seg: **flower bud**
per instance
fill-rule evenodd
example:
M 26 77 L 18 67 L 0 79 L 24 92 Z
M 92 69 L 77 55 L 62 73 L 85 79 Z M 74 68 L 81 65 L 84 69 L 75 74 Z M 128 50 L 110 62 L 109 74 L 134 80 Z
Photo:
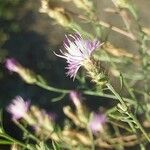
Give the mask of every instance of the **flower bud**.
M 75 91 L 71 91 L 69 95 L 70 97 L 70 98 L 76 107 L 77 109 L 81 107 L 81 102 L 79 94 Z
M 30 84 L 32 84 L 36 83 L 37 79 L 35 74 L 33 73 L 35 72 L 33 72 L 27 68 L 23 67 L 16 59 L 12 58 L 7 58 L 9 59 L 6 59 L 5 63 L 5 67 L 11 72 L 15 72 L 19 74 L 22 79 L 26 82 Z
M 70 26 L 71 20 L 69 16 L 65 11 L 63 7 L 53 6 L 50 5 L 48 1 L 49 0 L 41 0 L 41 6 L 39 10 L 39 12 L 48 14 L 48 16 L 52 18 L 58 22 L 58 24 L 62 25 L 62 26 L 66 27 Z

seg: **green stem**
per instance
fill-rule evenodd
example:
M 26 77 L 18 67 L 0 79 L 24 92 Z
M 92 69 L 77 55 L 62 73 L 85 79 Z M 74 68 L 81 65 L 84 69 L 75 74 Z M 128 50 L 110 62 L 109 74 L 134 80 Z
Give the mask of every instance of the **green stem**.
M 25 148 L 27 148 L 27 146 L 19 141 L 15 139 L 4 133 L 5 134 L 0 134 L 0 137 L 2 137 L 8 140 L 18 144 L 19 145 Z M 29 148 L 28 147 L 28 149 L 29 149 Z
M 133 114 L 128 112 L 127 109 L 127 107 L 123 99 L 115 90 L 110 83 L 107 83 L 106 85 L 111 92 L 112 90 L 112 92 L 117 98 L 122 105 L 124 109 L 125 107 L 126 109 L 125 108 L 126 112 L 125 112 L 131 119 L 132 117 L 132 119 L 136 124 L 139 128 L 143 134 L 147 139 L 150 143 L 150 138 L 149 137 L 141 125 L 137 119 Z
M 102 92 L 98 92 L 90 91 L 87 90 L 82 92 L 87 95 L 98 96 L 109 98 L 115 100 L 117 100 L 116 96 L 115 96 L 111 94 L 106 94 Z M 128 98 L 122 97 L 125 102 L 128 102 L 133 105 L 137 105 L 137 102 L 133 100 Z
M 125 109 L 127 107 L 123 99 L 115 90 L 110 83 L 106 83 L 106 85 L 108 88 L 116 97 L 122 105 L 122 107 L 123 105 Z
M 95 144 L 93 134 L 90 128 L 88 126 L 87 129 L 90 139 L 92 143 L 91 144 L 91 150 L 95 150 Z
M 66 93 L 66 94 L 70 92 L 72 90 L 67 90 L 63 89 L 55 88 L 48 85 L 46 85 L 40 82 L 36 82 L 36 85 L 42 88 L 52 92 L 61 93 Z
M 146 132 L 137 119 L 132 113 L 127 113 L 129 117 L 130 116 L 133 120 L 142 132 L 143 134 L 150 143 L 150 139 L 147 133 Z
M 71 90 L 61 89 L 49 86 L 50 85 L 46 85 L 41 82 L 36 82 L 36 85 L 42 88 L 52 92 L 61 93 L 67 94 L 71 92 Z M 86 90 L 82 92 L 84 93 L 83 94 L 95 96 L 99 96 L 108 98 L 113 99 L 117 99 L 116 96 L 110 94 L 106 94 L 102 92 L 98 92 Z M 123 98 L 124 100 L 125 101 L 131 103 L 129 104 L 137 105 L 137 102 L 136 102 L 131 99 L 127 98 Z
M 117 126 L 113 125 L 114 130 L 117 137 L 121 136 L 119 129 Z M 116 144 L 116 149 L 119 150 L 124 150 L 124 147 L 122 142 L 119 142 L 117 146 Z
M 42 142 L 35 136 L 28 131 L 23 125 L 18 122 L 19 121 L 14 120 L 14 121 L 18 127 L 32 139 L 36 141 L 38 143 Z

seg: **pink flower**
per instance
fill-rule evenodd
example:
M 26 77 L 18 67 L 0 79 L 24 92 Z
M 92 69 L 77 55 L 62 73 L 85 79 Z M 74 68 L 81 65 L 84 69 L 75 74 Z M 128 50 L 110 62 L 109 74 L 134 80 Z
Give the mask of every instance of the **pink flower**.
M 63 58 L 67 60 L 68 66 L 65 68 L 69 71 L 67 71 L 67 75 L 74 79 L 80 67 L 84 65 L 84 61 L 90 59 L 91 55 L 94 50 L 100 46 L 100 42 L 97 40 L 96 39 L 92 41 L 91 40 L 87 40 L 83 39 L 79 33 L 72 35 L 71 34 L 67 36 L 66 37 L 66 41 L 64 41 L 64 48 L 68 51 L 64 52 L 61 50 L 60 49 L 61 55 L 55 53 L 56 56 Z
M 81 106 L 80 97 L 79 93 L 75 91 L 71 91 L 69 94 L 70 98 L 73 102 L 76 107 L 78 107 L 80 104 Z
M 88 124 L 90 129 L 91 129 L 94 134 L 98 132 L 99 130 L 100 132 L 103 131 L 103 126 L 106 122 L 107 120 L 105 115 L 104 114 L 100 114 L 94 113 L 90 121 L 89 120 L 89 124 Z
M 17 96 L 12 100 L 12 103 L 6 108 L 8 112 L 12 114 L 12 119 L 19 120 L 17 119 L 23 118 L 26 114 L 29 108 L 30 102 L 29 101 L 25 101 L 21 98 L 23 97 Z
M 6 58 L 5 65 L 5 66 L 9 71 L 14 72 L 18 72 L 18 68 L 22 65 L 19 64 L 19 62 L 17 62 L 17 60 L 13 58 L 8 58 L 7 60 Z
M 9 58 L 5 60 L 5 67 L 11 72 L 16 72 L 23 80 L 29 84 L 35 84 L 36 81 L 37 83 L 37 78 L 35 73 L 31 70 L 27 68 L 26 68 L 19 63 L 16 59 L 12 58 Z

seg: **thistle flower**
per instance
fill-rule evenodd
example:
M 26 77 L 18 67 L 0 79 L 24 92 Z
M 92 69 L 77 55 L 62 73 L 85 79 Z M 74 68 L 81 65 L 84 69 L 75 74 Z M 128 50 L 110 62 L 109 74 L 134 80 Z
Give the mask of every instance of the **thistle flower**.
M 24 101 L 22 97 L 18 96 L 16 96 L 12 101 L 12 103 L 6 108 L 8 112 L 12 114 L 12 119 L 18 120 L 19 119 L 25 117 L 26 114 L 29 108 L 30 102 L 28 101 Z
M 65 68 L 69 71 L 67 71 L 67 75 L 74 79 L 78 71 L 81 66 L 85 66 L 87 64 L 84 62 L 89 61 L 93 51 L 100 46 L 100 42 L 97 40 L 96 39 L 92 41 L 90 40 L 83 39 L 79 33 L 72 35 L 71 34 L 67 36 L 66 37 L 66 41 L 64 41 L 64 47 L 67 51 L 68 52 L 63 52 L 61 49 L 60 51 L 62 55 L 57 54 L 55 53 L 56 56 L 63 58 L 67 60 L 68 66 Z
M 106 122 L 106 116 L 103 114 L 98 114 L 94 113 L 91 119 L 92 120 L 90 120 L 88 125 L 90 129 L 91 129 L 94 134 L 98 132 L 98 131 L 102 132 L 103 130 L 103 126 Z

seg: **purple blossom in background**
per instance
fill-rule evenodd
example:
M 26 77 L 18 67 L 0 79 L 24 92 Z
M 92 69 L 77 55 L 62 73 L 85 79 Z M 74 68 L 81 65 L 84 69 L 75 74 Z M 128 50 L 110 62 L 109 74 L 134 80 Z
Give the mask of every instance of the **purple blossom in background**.
M 12 103 L 6 108 L 8 112 L 12 114 L 12 119 L 18 120 L 19 119 L 25 116 L 29 108 L 30 102 L 29 101 L 25 101 L 21 98 L 23 97 L 17 96 L 12 100 Z
M 18 66 L 20 66 L 19 62 L 15 59 L 13 58 L 9 58 L 5 60 L 5 66 L 9 71 L 13 72 L 17 72 L 18 70 Z
M 50 118 L 52 121 L 56 121 L 58 119 L 58 115 L 54 112 L 48 112 L 48 114 Z
M 91 55 L 94 50 L 100 46 L 100 42 L 97 40 L 96 39 L 92 41 L 91 40 L 87 40 L 83 39 L 79 33 L 76 34 L 72 35 L 71 34 L 67 36 L 66 37 L 66 41 L 64 41 L 64 47 L 67 51 L 68 52 L 63 52 L 61 49 L 60 51 L 62 55 L 56 54 L 56 56 L 63 58 L 67 60 L 68 66 L 66 67 L 68 71 L 67 70 L 67 75 L 74 79 L 77 73 L 78 69 L 82 66 L 84 61 L 90 59 Z
M 91 129 L 94 134 L 99 131 L 103 131 L 103 126 L 106 122 L 107 120 L 105 115 L 104 114 L 100 114 L 94 113 L 89 123 L 89 128 Z
M 75 106 L 79 106 L 81 104 L 80 100 L 80 96 L 78 92 L 74 91 L 71 91 L 69 94 L 70 98 L 73 102 Z

